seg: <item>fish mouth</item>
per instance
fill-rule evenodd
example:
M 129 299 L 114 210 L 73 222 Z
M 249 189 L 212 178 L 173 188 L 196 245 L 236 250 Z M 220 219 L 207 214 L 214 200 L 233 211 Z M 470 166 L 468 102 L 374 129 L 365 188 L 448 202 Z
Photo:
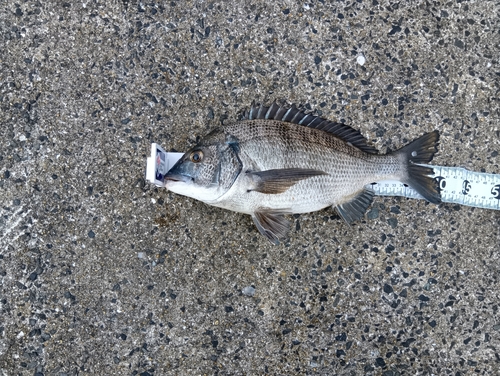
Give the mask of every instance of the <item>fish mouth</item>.
M 165 181 L 180 182 L 182 182 L 186 183 L 191 180 L 191 178 L 187 176 L 179 174 L 171 173 L 167 173 L 164 178 Z

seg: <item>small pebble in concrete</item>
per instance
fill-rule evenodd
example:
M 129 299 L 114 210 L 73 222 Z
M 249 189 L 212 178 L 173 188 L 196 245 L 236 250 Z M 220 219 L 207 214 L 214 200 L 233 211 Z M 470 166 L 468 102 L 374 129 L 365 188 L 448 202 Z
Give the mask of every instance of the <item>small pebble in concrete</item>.
M 249 296 L 254 296 L 256 289 L 252 286 L 247 286 L 243 288 L 242 291 L 243 294 Z

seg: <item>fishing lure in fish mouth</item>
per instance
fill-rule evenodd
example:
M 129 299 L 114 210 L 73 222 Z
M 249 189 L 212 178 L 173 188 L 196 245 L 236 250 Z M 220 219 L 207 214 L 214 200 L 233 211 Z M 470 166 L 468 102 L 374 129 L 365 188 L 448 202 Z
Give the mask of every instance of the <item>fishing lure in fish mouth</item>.
M 384 180 L 396 180 L 409 185 L 429 201 L 436 204 L 440 202 L 440 194 L 436 181 L 430 177 L 434 169 L 420 165 L 431 161 L 438 147 L 439 135 L 438 130 L 425 134 L 397 151 L 383 155 L 379 154 L 358 131 L 344 124 L 333 122 L 303 111 L 294 105 L 286 107 L 273 103 L 270 107 L 253 105 L 243 120 L 214 129 L 182 157 L 165 176 L 165 185 L 170 191 L 199 200 L 211 205 L 250 215 L 260 233 L 276 245 L 287 233 L 291 224 L 283 215 L 317 211 L 332 205 L 348 224 L 362 218 L 373 199 L 374 192 L 365 186 L 371 183 Z

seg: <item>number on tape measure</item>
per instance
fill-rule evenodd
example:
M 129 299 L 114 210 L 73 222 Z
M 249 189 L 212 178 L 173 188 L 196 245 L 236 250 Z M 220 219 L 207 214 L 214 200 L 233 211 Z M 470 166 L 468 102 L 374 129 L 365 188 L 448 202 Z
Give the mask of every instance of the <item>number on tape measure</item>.
M 496 184 L 491 190 L 491 193 L 495 199 L 496 199 L 500 200 L 500 184 Z

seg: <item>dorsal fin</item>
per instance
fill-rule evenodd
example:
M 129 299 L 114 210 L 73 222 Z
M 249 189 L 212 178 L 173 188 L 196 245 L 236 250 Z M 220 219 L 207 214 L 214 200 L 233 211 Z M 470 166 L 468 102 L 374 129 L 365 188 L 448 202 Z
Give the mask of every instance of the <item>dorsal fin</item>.
M 275 101 L 268 107 L 262 105 L 257 105 L 253 102 L 249 111 L 244 114 L 244 119 L 252 120 L 257 119 L 275 120 L 293 123 L 325 131 L 334 135 L 351 144 L 361 150 L 370 153 L 379 153 L 374 147 L 367 145 L 366 140 L 360 132 L 344 124 L 330 121 L 319 116 L 307 113 L 300 109 L 294 104 L 290 107 L 279 106 Z

